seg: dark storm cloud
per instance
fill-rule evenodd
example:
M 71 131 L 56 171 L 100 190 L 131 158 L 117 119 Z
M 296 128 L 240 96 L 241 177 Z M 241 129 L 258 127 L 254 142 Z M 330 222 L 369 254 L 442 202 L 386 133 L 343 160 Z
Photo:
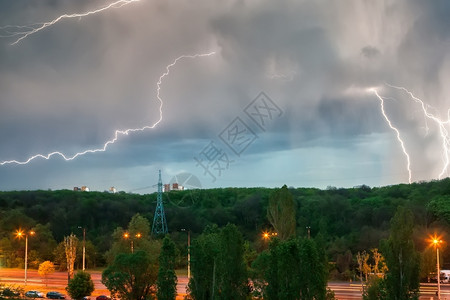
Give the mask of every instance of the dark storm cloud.
M 261 91 L 266 92 L 283 110 L 283 115 L 272 123 L 266 132 L 258 131 L 258 138 L 230 171 L 244 174 L 261 171 L 258 158 L 276 174 L 287 159 L 300 170 L 306 161 L 317 163 L 318 178 L 328 178 L 339 171 L 330 168 L 345 160 L 356 169 L 367 160 L 371 162 L 375 184 L 404 181 L 404 177 L 390 172 L 404 167 L 395 138 L 382 117 L 378 99 L 367 89 L 388 82 L 409 87 L 441 110 L 446 111 L 445 100 L 450 91 L 447 82 L 450 77 L 449 46 L 449 4 L 445 1 L 233 1 L 209 1 L 191 2 L 143 0 L 123 7 L 89 17 L 64 20 L 10 47 L 11 39 L 0 39 L 0 136 L 2 140 L 0 159 L 24 159 L 33 154 L 58 150 L 72 154 L 90 148 L 97 148 L 113 137 L 114 130 L 153 125 L 159 118 L 159 102 L 156 96 L 156 84 L 168 65 L 181 55 L 217 51 L 214 56 L 180 60 L 161 84 L 160 96 L 163 100 L 163 120 L 153 129 L 122 137 L 104 153 L 87 155 L 68 164 L 58 158 L 51 162 L 41 160 L 28 166 L 0 167 L 0 178 L 9 178 L 0 184 L 0 190 L 24 186 L 66 186 L 80 178 L 90 181 L 103 180 L 98 186 L 106 185 L 116 180 L 130 186 L 140 186 L 137 177 L 160 167 L 175 174 L 178 170 L 196 169 L 193 157 L 211 140 L 220 142 L 219 133 L 236 117 L 245 117 L 243 110 Z M 405 95 L 383 86 L 382 95 L 396 99 L 387 101 L 389 115 L 407 137 L 416 170 L 433 165 L 431 152 L 439 158 L 438 136 L 430 134 L 425 142 L 422 130 L 423 116 L 410 110 L 412 103 Z M 63 13 L 82 12 L 105 5 L 106 1 L 4 1 L 0 2 L 0 27 L 9 24 L 22 25 L 50 20 Z M 436 178 L 436 166 L 423 173 L 423 178 Z M 293 169 L 291 186 L 301 179 Z M 390 160 L 393 152 L 398 159 L 395 165 Z M 67 174 L 67 179 L 56 178 L 63 172 Z

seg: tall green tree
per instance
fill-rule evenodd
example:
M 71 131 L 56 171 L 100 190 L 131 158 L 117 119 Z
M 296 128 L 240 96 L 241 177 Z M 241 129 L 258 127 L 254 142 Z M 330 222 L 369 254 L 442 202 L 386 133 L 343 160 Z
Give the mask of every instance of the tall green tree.
M 427 247 L 421 254 L 421 268 L 420 277 L 423 278 L 427 278 L 428 282 L 430 282 L 430 274 L 434 272 L 436 275 L 436 262 L 437 264 L 436 252 L 434 248 L 432 247 Z M 442 259 L 439 260 L 442 261 Z
M 244 256 L 245 249 L 243 238 L 235 225 L 229 224 L 220 230 L 217 227 L 207 228 L 203 234 L 193 241 L 191 248 L 191 267 L 192 277 L 189 283 L 189 291 L 192 298 L 198 300 L 221 299 L 246 299 L 249 293 L 248 282 L 248 276 Z
M 218 244 L 219 236 L 219 229 L 215 226 L 211 227 L 207 226 L 201 235 L 192 241 L 190 250 L 191 256 L 191 278 L 188 284 L 188 290 L 191 297 L 195 300 L 210 300 L 213 296 L 213 290 L 215 290 L 216 276 L 216 269 L 217 257 L 219 250 Z
M 277 190 L 270 196 L 267 211 L 267 218 L 274 228 L 278 235 L 281 240 L 285 240 L 295 235 L 296 221 L 296 209 L 292 194 L 291 194 L 286 185 L 284 185 L 281 189 Z
M 300 291 L 301 285 L 300 270 L 301 266 L 299 249 L 299 245 L 298 241 L 294 239 L 291 239 L 286 241 L 280 241 L 280 243 L 272 243 L 270 249 L 271 255 L 270 266 L 266 277 L 267 283 L 267 299 L 300 299 Z
M 139 250 L 132 253 L 122 253 L 117 256 L 112 264 L 105 269 L 102 274 L 102 282 L 108 289 L 111 293 L 113 297 L 117 297 L 124 300 L 144 300 L 152 294 L 155 293 L 155 285 L 157 277 L 157 262 L 159 253 L 153 252 L 148 252 Z
M 317 299 L 315 300 L 325 299 L 327 282 L 327 263 L 324 256 L 320 256 L 321 252 L 317 249 L 317 245 L 313 239 L 304 239 L 300 241 L 299 251 L 300 263 L 300 275 L 299 273 L 300 283 L 301 299 L 308 300 Z
M 404 207 L 399 207 L 391 222 L 390 235 L 388 239 L 382 242 L 382 249 L 385 256 L 388 271 L 386 275 L 386 286 L 388 299 L 402 300 L 409 299 L 418 299 L 419 295 L 420 254 L 416 251 L 412 238 L 414 223 L 412 212 Z
M 177 293 L 176 289 L 177 281 L 177 277 L 175 271 L 175 262 L 177 255 L 176 251 L 176 247 L 174 243 L 167 234 L 163 240 L 160 256 L 159 254 L 159 268 L 157 282 L 157 296 L 158 300 L 172 300 L 176 299 Z
M 317 248 L 315 241 L 311 239 L 291 239 L 284 241 L 276 239 L 270 243 L 268 252 L 263 252 L 253 264 L 253 268 L 262 268 L 263 272 L 256 273 L 265 277 L 262 279 L 267 284 L 261 285 L 261 278 L 256 278 L 260 288 L 262 287 L 264 299 L 272 300 L 279 299 L 325 299 L 326 295 L 327 271 L 326 262 Z
M 237 228 L 234 224 L 229 224 L 221 230 L 219 237 L 219 250 L 217 258 L 217 269 L 216 273 L 217 281 L 217 288 L 216 290 L 218 294 L 216 299 L 221 299 L 225 300 L 230 299 L 246 299 L 249 293 L 247 268 L 244 259 L 244 255 L 245 249 L 243 237 Z

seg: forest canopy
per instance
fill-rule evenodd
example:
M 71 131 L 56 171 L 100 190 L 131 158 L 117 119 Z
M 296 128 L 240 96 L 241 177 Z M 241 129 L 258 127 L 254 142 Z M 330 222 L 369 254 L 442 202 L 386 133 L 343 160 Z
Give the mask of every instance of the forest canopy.
M 299 237 L 306 237 L 309 231 L 312 237 L 319 235 L 324 242 L 328 261 L 341 263 L 349 254 L 378 247 L 381 240 L 389 237 L 389 222 L 400 205 L 411 210 L 414 218 L 414 241 L 419 252 L 425 250 L 427 236 L 436 232 L 443 235 L 449 229 L 450 215 L 450 179 L 372 188 L 364 185 L 352 188 L 329 187 L 324 190 L 313 188 L 288 188 L 294 202 L 296 223 L 295 234 Z M 14 232 L 18 229 L 34 229 L 37 234 L 29 239 L 31 267 L 37 267 L 43 260 L 57 261 L 57 246 L 64 238 L 72 233 L 82 239 L 82 228 L 85 228 L 88 251 L 88 267 L 103 266 L 107 263 L 104 255 L 112 246 L 112 235 L 117 228 L 125 228 L 135 214 L 139 214 L 152 223 L 156 202 L 156 193 L 143 195 L 123 193 L 91 192 L 80 192 L 67 190 L 49 191 L 38 190 L 34 191 L 22 191 L 0 192 L 0 266 L 22 266 L 23 242 L 14 238 Z M 189 230 L 194 238 L 202 233 L 207 225 L 225 226 L 229 223 L 234 224 L 256 252 L 262 251 L 266 246 L 261 236 L 262 232 L 274 230 L 267 216 L 269 201 L 279 189 L 261 188 L 217 188 L 219 189 L 172 191 L 163 194 L 164 205 L 169 232 L 182 254 L 186 251 L 186 233 L 180 229 Z M 450 261 L 450 256 L 444 252 L 444 263 Z

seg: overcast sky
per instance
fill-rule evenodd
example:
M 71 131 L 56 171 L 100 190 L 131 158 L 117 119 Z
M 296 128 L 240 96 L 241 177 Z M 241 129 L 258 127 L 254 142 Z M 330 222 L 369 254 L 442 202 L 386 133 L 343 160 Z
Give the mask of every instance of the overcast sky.
M 405 87 L 424 102 L 429 113 L 443 121 L 448 118 L 450 91 L 450 1 L 361 1 L 193 0 L 139 0 L 83 17 L 65 18 L 16 42 L 25 33 L 66 14 L 81 14 L 102 8 L 115 1 L 95 0 L 20 0 L 12 1 L 0 0 L 0 164 L 0 190 L 68 189 L 84 185 L 93 190 L 104 191 L 113 185 L 118 190 L 141 193 L 154 192 L 160 168 L 164 183 L 175 180 L 189 187 L 279 187 L 285 184 L 296 187 L 351 187 L 359 185 L 380 186 L 409 182 L 408 162 L 395 130 L 391 129 L 381 110 L 382 99 L 386 116 L 397 130 L 410 160 L 411 181 L 429 180 L 447 177 L 445 142 L 441 135 L 449 126 L 439 127 L 437 121 L 424 114 L 421 104 L 404 91 L 386 84 Z M 37 154 L 47 154 L 58 151 L 69 157 L 89 149 L 100 149 L 113 138 L 116 130 L 136 129 L 155 124 L 154 128 L 122 135 L 104 151 L 81 155 L 68 162 L 56 154 L 49 159 L 37 158 L 26 164 L 4 163 L 12 160 L 23 162 Z M 159 78 L 162 107 L 157 95 Z M 371 88 L 375 88 L 382 98 L 377 97 Z

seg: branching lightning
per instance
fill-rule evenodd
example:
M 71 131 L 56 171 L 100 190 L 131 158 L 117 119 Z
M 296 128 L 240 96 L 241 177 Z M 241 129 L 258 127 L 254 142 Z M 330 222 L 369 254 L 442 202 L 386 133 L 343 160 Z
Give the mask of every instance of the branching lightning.
M 142 1 L 140 0 L 118 0 L 108 5 L 94 10 L 81 13 L 68 14 L 64 14 L 51 21 L 40 23 L 33 24 L 26 26 L 7 25 L 0 28 L 1 32 L 5 32 L 0 37 L 13 37 L 20 36 L 17 40 L 10 44 L 14 45 L 18 43 L 29 36 L 38 32 L 64 19 L 73 18 L 79 18 L 102 12 L 111 8 L 119 8 L 132 3 Z
M 447 119 L 443 120 L 434 114 L 430 113 L 429 109 L 431 106 L 425 104 L 422 100 L 417 97 L 411 92 L 405 88 L 388 84 L 385 85 L 395 89 L 403 91 L 409 95 L 416 103 L 419 103 L 422 109 L 423 113 L 426 118 L 431 120 L 435 122 L 439 129 L 440 136 L 442 141 L 442 151 L 444 164 L 441 172 L 439 175 L 439 180 L 447 173 L 450 161 L 449 155 L 450 153 L 450 140 L 449 133 L 446 126 L 450 124 L 450 110 L 447 111 Z
M 124 130 L 116 130 L 112 139 L 104 143 L 103 147 L 96 149 L 90 149 L 77 153 L 72 156 L 68 156 L 59 151 L 55 151 L 47 154 L 37 154 L 23 161 L 13 160 L 6 161 L 0 162 L 0 166 L 8 164 L 16 164 L 23 165 L 27 164 L 33 160 L 37 158 L 43 158 L 47 160 L 54 156 L 59 156 L 68 161 L 73 160 L 78 157 L 89 153 L 104 152 L 107 150 L 108 146 L 115 143 L 119 138 L 119 136 L 127 135 L 130 133 L 142 131 L 155 128 L 163 119 L 163 101 L 160 95 L 161 85 L 165 77 L 169 75 L 171 68 L 175 66 L 178 62 L 183 59 L 188 58 L 194 59 L 194 58 L 210 56 L 215 54 L 215 52 L 209 52 L 209 53 L 189 55 L 182 55 L 177 58 L 170 64 L 166 66 L 166 70 L 159 78 L 157 82 L 156 96 L 159 102 L 159 118 L 156 122 L 151 125 L 147 125 L 140 128 L 132 128 Z
M 398 140 L 400 144 L 407 161 L 407 167 L 409 182 L 410 184 L 412 181 L 412 176 L 410 158 L 400 134 L 399 130 L 394 126 L 393 125 L 386 113 L 384 107 L 384 98 L 380 96 L 376 89 L 372 88 L 369 90 L 374 93 L 380 101 L 381 110 L 382 114 L 389 126 L 396 134 L 397 140 Z
M 444 175 L 448 173 L 448 169 L 450 164 L 450 138 L 448 129 L 446 128 L 450 123 L 450 110 L 447 111 L 447 119 L 442 119 L 434 114 L 430 112 L 431 106 L 428 105 L 422 100 L 417 97 L 410 91 L 404 87 L 396 86 L 386 83 L 384 84 L 391 88 L 399 90 L 404 92 L 415 102 L 419 104 L 422 110 L 423 114 L 425 118 L 427 133 L 429 129 L 426 121 L 429 120 L 435 122 L 438 127 L 441 140 L 443 160 L 443 166 L 441 171 L 439 175 L 440 180 Z M 412 178 L 411 174 L 410 163 L 410 157 L 405 148 L 404 143 L 397 128 L 393 126 L 385 111 L 384 106 L 384 101 L 386 98 L 381 96 L 375 88 L 370 89 L 370 91 L 373 92 L 380 101 L 381 107 L 381 111 L 390 128 L 396 132 L 397 138 L 407 159 L 407 168 L 409 175 L 409 182 L 411 183 Z

